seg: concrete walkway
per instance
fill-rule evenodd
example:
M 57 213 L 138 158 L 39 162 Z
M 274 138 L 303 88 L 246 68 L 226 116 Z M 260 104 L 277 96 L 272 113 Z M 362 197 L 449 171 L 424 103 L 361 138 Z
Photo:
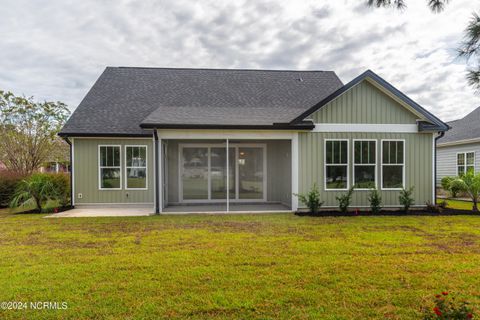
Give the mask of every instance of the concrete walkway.
M 70 210 L 46 216 L 44 218 L 52 218 L 75 217 L 115 217 L 138 216 L 146 216 L 153 215 L 153 208 L 77 208 Z

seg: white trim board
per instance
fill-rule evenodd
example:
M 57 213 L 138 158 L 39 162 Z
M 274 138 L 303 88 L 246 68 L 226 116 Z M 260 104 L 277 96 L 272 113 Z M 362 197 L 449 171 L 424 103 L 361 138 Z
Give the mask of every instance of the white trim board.
M 418 133 L 418 126 L 415 124 L 372 124 L 350 123 L 317 123 L 312 131 L 313 132 L 369 132 L 392 133 Z
M 242 130 L 201 130 L 189 129 L 184 130 L 170 129 L 162 129 L 157 131 L 160 139 L 181 139 L 194 140 L 205 139 L 224 140 L 228 139 L 235 140 L 241 139 L 248 140 L 271 140 L 278 139 L 291 140 L 298 131 L 264 131 L 256 130 L 258 131 Z

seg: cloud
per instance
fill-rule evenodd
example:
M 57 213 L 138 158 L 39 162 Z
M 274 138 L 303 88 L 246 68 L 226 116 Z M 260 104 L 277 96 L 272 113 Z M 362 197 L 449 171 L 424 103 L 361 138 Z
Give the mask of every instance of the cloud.
M 345 83 L 367 69 L 372 69 L 429 110 L 447 121 L 464 115 L 480 104 L 478 97 L 466 83 L 464 63 L 455 57 L 455 49 L 460 41 L 466 23 L 475 8 L 469 0 L 452 1 L 442 14 L 431 14 L 423 1 L 409 1 L 409 8 L 402 12 L 389 9 L 371 9 L 358 0 L 343 0 L 325 3 L 312 0 L 301 1 L 243 0 L 233 2 L 208 0 L 197 2 L 183 0 L 101 1 L 91 0 L 77 1 L 69 0 L 42 2 L 23 0 L 4 0 L 2 4 L 0 55 L 0 88 L 35 96 L 40 99 L 65 101 L 73 110 L 106 66 L 141 66 L 302 69 L 334 70 Z

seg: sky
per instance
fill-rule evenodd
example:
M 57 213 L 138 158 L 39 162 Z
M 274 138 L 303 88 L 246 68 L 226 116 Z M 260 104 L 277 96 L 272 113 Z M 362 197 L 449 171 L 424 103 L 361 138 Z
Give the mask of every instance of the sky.
M 127 1 L 79 0 L 2 0 L 0 26 L 0 90 L 9 90 L 19 95 L 34 96 L 36 100 L 63 101 L 73 111 L 94 83 L 106 66 L 276 69 L 303 70 L 334 70 L 345 84 L 367 69 L 371 69 L 427 109 L 446 121 L 462 117 L 480 105 L 480 97 L 465 81 L 466 62 L 456 57 L 456 49 L 461 41 L 463 31 L 474 10 L 480 10 L 480 4 L 470 0 L 451 0 L 444 12 L 437 14 L 431 13 L 423 0 L 407 0 L 408 9 L 401 11 L 390 9 L 374 9 L 366 7 L 364 0 L 268 1 L 252 0 L 219 1 L 147 0 Z

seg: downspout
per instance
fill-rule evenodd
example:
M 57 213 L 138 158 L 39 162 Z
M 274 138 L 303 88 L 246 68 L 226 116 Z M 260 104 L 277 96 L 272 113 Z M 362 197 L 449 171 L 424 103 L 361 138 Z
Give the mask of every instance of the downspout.
M 437 141 L 445 135 L 445 131 L 441 131 L 437 137 L 435 139 L 434 158 L 434 176 L 435 182 L 433 188 L 434 186 L 434 199 L 435 203 L 434 204 L 436 203 L 437 195 Z
M 159 214 L 160 210 L 159 206 L 160 200 L 159 178 L 159 153 L 159 143 L 157 130 L 155 127 L 153 130 L 155 149 L 155 201 L 155 214 Z
M 73 205 L 74 194 L 73 196 L 73 178 L 72 174 L 73 170 L 72 153 L 72 144 L 68 137 L 67 137 L 62 138 L 66 141 L 69 146 L 70 155 L 69 153 L 70 167 L 69 173 L 70 179 L 70 199 L 71 197 L 70 203 L 71 207 L 75 207 Z

